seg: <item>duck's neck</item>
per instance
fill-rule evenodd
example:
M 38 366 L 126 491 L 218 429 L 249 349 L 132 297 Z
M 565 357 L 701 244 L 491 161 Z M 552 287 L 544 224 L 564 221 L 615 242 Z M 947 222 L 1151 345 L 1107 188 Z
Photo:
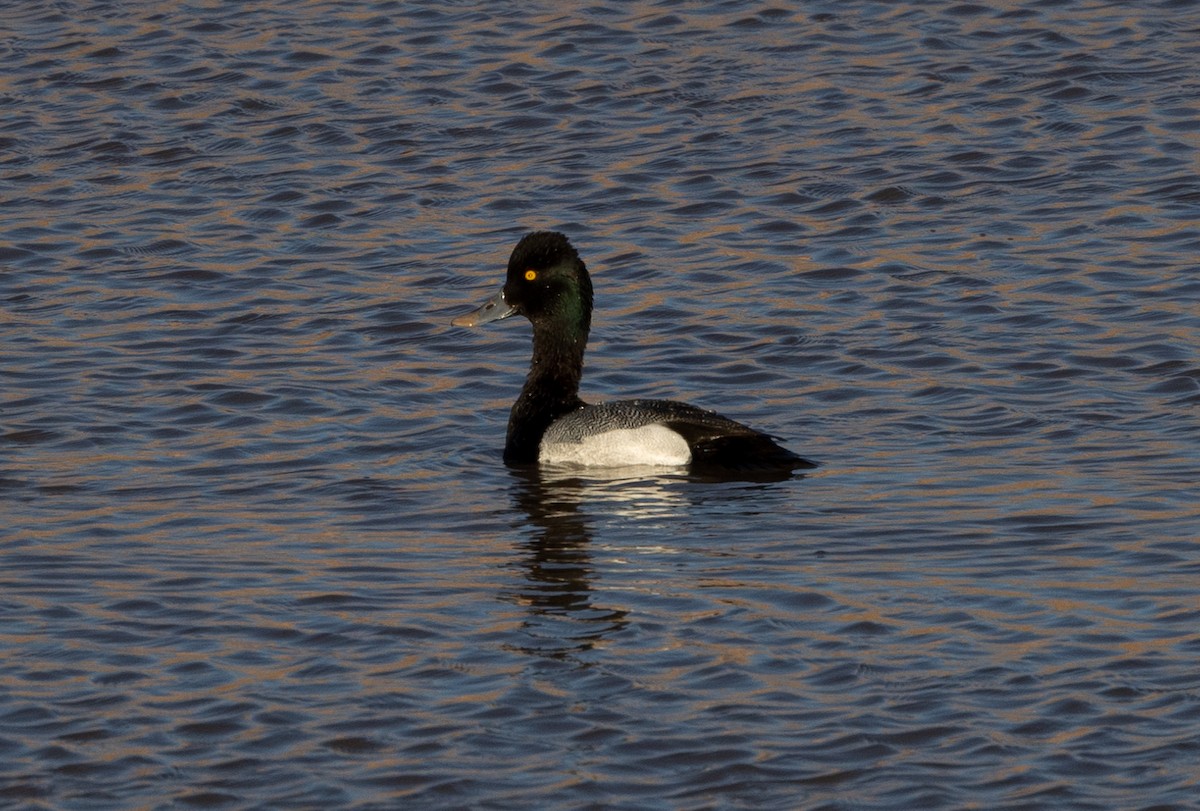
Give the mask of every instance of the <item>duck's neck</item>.
M 578 395 L 588 331 L 586 323 L 575 323 L 572 329 L 564 330 L 561 325 L 551 327 L 534 324 L 533 356 L 529 373 L 521 392 L 510 413 L 504 458 L 507 463 L 520 464 L 536 462 L 542 436 L 551 423 L 563 415 L 585 405 Z

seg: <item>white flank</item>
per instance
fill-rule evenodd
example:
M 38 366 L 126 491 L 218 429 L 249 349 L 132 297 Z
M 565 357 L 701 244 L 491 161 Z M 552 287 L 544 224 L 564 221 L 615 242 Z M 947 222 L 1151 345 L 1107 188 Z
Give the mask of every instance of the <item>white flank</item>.
M 634 429 L 616 429 L 586 437 L 580 442 L 543 442 L 539 451 L 539 463 L 591 467 L 610 467 L 634 465 L 669 466 L 686 465 L 692 457 L 686 441 L 681 435 L 663 425 L 652 424 Z

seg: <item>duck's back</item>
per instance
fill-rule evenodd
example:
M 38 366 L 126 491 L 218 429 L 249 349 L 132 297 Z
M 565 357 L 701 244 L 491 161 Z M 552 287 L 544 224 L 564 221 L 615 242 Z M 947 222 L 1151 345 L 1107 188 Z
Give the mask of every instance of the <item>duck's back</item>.
M 557 419 L 544 433 L 538 459 L 544 463 L 601 466 L 640 464 L 676 466 L 688 465 L 695 469 L 712 467 L 734 470 L 773 468 L 795 469 L 815 466 L 775 443 L 771 437 L 716 413 L 684 403 L 666 400 L 638 399 L 616 401 L 581 407 Z

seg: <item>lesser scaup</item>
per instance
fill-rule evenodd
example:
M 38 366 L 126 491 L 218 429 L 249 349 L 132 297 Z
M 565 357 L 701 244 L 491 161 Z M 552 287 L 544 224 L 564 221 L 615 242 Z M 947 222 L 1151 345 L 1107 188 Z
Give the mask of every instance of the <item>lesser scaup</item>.
M 504 288 L 475 312 L 452 320 L 455 326 L 476 326 L 520 314 L 533 325 L 533 353 L 529 375 L 510 415 L 503 460 L 510 464 L 564 464 L 591 467 L 613 467 L 631 465 L 687 466 L 693 471 L 812 468 L 815 464 L 778 445 L 771 437 L 713 412 L 680 402 L 650 399 L 625 400 L 589 405 L 581 400 L 578 393 L 593 304 L 593 288 L 587 269 L 569 240 L 561 233 L 543 231 L 526 234 L 511 251 Z

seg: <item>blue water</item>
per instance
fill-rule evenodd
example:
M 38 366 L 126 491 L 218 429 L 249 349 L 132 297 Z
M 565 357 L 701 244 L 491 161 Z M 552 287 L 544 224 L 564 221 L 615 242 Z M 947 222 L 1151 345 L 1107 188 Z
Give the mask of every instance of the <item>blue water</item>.
M 584 5 L 263 2 L 251 4 L 63 3 L 6 7 L 0 36 L 0 808 L 1194 809 L 1200 746 L 1200 94 L 1200 3 L 877 3 L 601 2 Z M 471 332 L 448 325 L 496 290 L 515 239 L 535 227 L 568 232 L 592 270 L 598 298 L 584 381 L 585 400 L 640 396 L 684 399 L 763 429 L 822 467 L 783 482 L 699 481 L 676 472 L 550 476 L 505 469 L 500 459 L 507 414 L 528 366 L 529 327 L 517 318 Z

